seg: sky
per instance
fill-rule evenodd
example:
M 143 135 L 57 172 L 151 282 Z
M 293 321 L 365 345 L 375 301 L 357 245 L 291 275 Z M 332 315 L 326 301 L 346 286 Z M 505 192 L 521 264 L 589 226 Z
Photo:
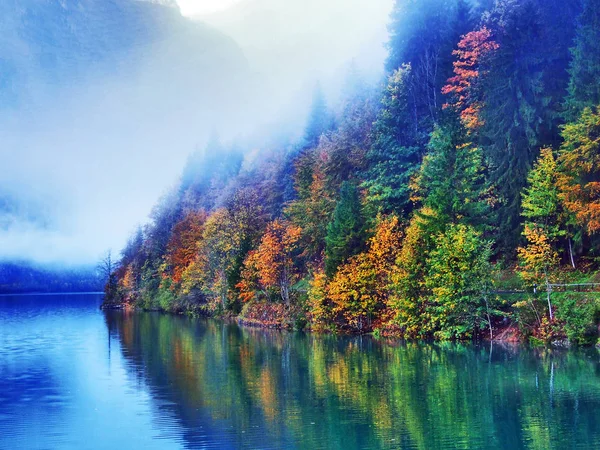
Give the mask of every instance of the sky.
M 216 3 L 223 6 L 224 0 L 179 0 L 182 12 L 211 27 L 199 34 L 175 32 L 172 37 L 140 51 L 109 74 L 98 70 L 43 97 L 37 103 L 15 110 L 0 111 L 0 260 L 30 260 L 43 263 L 93 264 L 109 249 L 117 254 L 137 227 L 145 223 L 158 199 L 176 185 L 190 154 L 202 147 L 215 131 L 224 141 L 267 141 L 276 129 L 302 132 L 317 81 L 324 87 L 330 103 L 335 102 L 351 65 L 375 81 L 382 75 L 388 20 L 394 0 L 245 0 L 215 12 Z M 2 215 L 2 194 L 18 200 L 17 210 Z M 202 42 L 206 33 L 222 33 L 216 41 Z
M 177 0 L 177 2 L 183 15 L 191 17 L 208 14 L 228 9 L 234 4 L 245 0 Z

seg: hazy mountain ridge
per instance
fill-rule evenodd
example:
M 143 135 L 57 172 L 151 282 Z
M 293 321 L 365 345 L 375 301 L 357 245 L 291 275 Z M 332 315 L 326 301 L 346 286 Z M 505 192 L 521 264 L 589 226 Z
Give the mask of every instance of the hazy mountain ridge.
M 0 262 L 0 294 L 39 293 L 82 292 L 98 292 L 103 290 L 103 281 L 93 266 L 72 267 L 68 268 L 38 265 L 25 262 Z
M 229 75 L 243 73 L 247 64 L 243 53 L 232 39 L 202 23 L 183 17 L 174 1 L 116 0 L 7 0 L 0 2 L 0 131 L 0 157 L 4 163 L 0 168 L 0 256 L 3 260 L 30 259 L 45 263 L 54 261 L 89 262 L 113 243 L 92 244 L 86 234 L 98 221 L 72 217 L 78 203 L 85 205 L 92 199 L 101 199 L 109 212 L 120 202 L 128 202 L 129 211 L 142 203 L 133 190 L 140 188 L 133 183 L 117 191 L 106 177 L 125 180 L 140 157 L 169 151 L 169 160 L 157 166 L 157 171 L 171 166 L 179 170 L 180 162 L 203 138 L 202 131 L 191 129 L 190 122 L 202 123 L 209 112 L 194 114 L 201 104 L 212 113 L 222 99 L 223 86 L 230 84 Z M 64 235 L 82 242 L 79 249 L 66 251 Z M 158 130 L 171 145 L 159 144 L 155 136 L 145 137 Z M 87 181 L 97 179 L 95 186 L 88 188 L 77 178 L 81 176 Z M 184 127 L 191 130 L 180 142 L 174 142 Z M 114 172 L 117 159 L 120 167 L 127 167 L 122 175 Z M 155 181 L 157 196 L 164 186 Z M 123 160 L 132 154 L 129 166 Z M 51 256 L 56 251 L 69 256 Z M 182 116 L 190 123 L 183 124 Z
M 130 69 L 158 45 L 168 40 L 176 40 L 175 44 L 181 44 L 186 41 L 188 45 L 197 46 L 196 51 L 216 64 L 229 60 L 243 61 L 241 53 L 232 40 L 202 24 L 182 17 L 174 0 L 147 1 L 131 0 L 50 0 L 42 2 L 34 0 L 7 0 L 0 3 L 0 26 L 3 32 L 0 38 L 0 100 L 4 106 L 14 105 L 55 87 L 71 83 L 99 70 L 108 74 L 122 68 Z

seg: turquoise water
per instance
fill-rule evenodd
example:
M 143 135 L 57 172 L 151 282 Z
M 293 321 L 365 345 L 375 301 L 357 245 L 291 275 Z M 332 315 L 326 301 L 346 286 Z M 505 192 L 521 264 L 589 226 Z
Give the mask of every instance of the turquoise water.
M 101 312 L 98 307 L 102 299 L 97 295 L 0 297 L 0 449 L 104 449 L 237 448 L 260 449 L 303 448 L 365 448 L 416 449 L 461 448 L 502 449 L 600 448 L 600 354 L 595 349 L 563 351 L 531 350 L 517 347 L 458 345 L 382 343 L 367 337 L 338 337 L 262 331 L 229 324 L 149 313 Z

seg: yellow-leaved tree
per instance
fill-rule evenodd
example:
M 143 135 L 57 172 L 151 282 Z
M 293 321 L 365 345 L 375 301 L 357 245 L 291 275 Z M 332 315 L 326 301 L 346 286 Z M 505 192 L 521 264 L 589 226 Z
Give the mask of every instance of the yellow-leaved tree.
M 398 218 L 394 216 L 384 218 L 379 216 L 374 234 L 368 241 L 366 251 L 352 257 L 345 263 L 341 265 L 333 278 L 327 286 L 325 274 L 319 272 L 314 277 L 309 293 L 313 322 L 320 324 L 333 318 L 345 326 L 362 332 L 372 330 L 374 322 L 382 311 L 386 309 L 389 295 L 390 278 L 400 246 L 401 236 Z
M 551 149 L 543 149 L 528 177 L 528 184 L 523 193 L 522 210 L 522 216 L 526 219 L 523 233 L 528 245 L 518 248 L 518 253 L 522 268 L 521 274 L 525 281 L 536 283 L 543 283 L 546 287 L 549 316 L 551 320 L 554 318 L 551 301 L 551 282 L 552 274 L 558 265 L 560 261 L 557 249 L 559 238 L 565 235 L 565 231 L 560 226 L 560 212 L 559 189 L 557 183 L 559 177 L 556 160 Z

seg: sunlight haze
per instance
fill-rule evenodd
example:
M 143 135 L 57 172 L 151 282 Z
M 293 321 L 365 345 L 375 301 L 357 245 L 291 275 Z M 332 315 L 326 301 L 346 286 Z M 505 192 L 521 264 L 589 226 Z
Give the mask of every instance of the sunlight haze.
M 245 0 L 176 0 L 179 6 L 182 14 L 186 16 L 196 16 L 208 14 L 228 9 L 228 8 L 237 3 Z

